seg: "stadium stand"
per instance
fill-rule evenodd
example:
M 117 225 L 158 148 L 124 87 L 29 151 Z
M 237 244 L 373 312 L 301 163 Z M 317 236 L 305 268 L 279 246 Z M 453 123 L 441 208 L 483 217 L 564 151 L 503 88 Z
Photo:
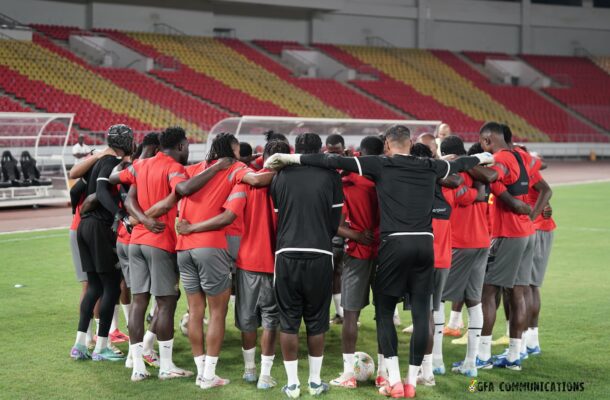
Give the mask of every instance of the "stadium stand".
M 610 131 L 610 75 L 600 68 L 587 58 L 581 57 L 549 56 L 533 55 L 524 55 L 520 57 L 531 65 L 565 87 L 553 87 L 544 89 L 547 93 L 605 129 Z
M 223 43 L 262 67 L 275 74 L 289 83 L 302 89 L 317 97 L 326 103 L 342 111 L 352 117 L 357 118 L 402 119 L 404 117 L 362 95 L 342 84 L 332 79 L 299 78 L 294 76 L 290 70 L 241 41 L 233 39 L 221 39 Z M 286 47 L 292 46 L 292 42 L 273 41 L 274 45 L 286 44 Z M 257 44 L 264 41 L 252 41 Z M 300 49 L 306 49 L 302 45 Z
M 477 64 L 484 65 L 486 59 L 503 60 L 511 60 L 515 58 L 505 53 L 488 52 L 472 51 L 463 51 L 462 54 L 472 61 Z
M 295 49 L 306 50 L 307 48 L 301 44 L 297 42 L 293 41 L 287 41 L 265 40 L 253 40 L 252 43 L 272 54 L 277 55 L 281 55 L 283 49 Z
M 547 134 L 554 141 L 579 141 L 579 135 L 597 140 L 607 140 L 607 137 L 598 133 L 590 127 L 569 114 L 565 111 L 545 99 L 533 89 L 526 87 L 493 84 L 489 82 L 488 78 L 459 58 L 453 52 L 442 50 L 432 50 L 431 53 L 452 68 L 464 78 L 470 80 L 476 87 L 490 95 L 493 99 L 501 103 L 508 109 L 522 117 L 529 123 Z

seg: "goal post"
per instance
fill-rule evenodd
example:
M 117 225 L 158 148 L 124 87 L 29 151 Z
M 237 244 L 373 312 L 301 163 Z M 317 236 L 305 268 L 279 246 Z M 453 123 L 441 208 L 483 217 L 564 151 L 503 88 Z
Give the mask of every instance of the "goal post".
M 74 114 L 62 113 L 0 112 L 0 152 L 2 156 L 2 171 L 0 191 L 0 207 L 8 207 L 34 205 L 66 204 L 69 200 L 69 183 L 66 164 L 67 147 L 71 136 Z M 28 165 L 28 154 L 35 162 L 36 171 L 30 167 L 32 160 Z
M 345 119 L 323 118 L 280 117 L 268 116 L 243 116 L 227 118 L 218 122 L 209 132 L 207 143 L 207 149 L 215 136 L 223 132 L 233 133 L 239 140 L 250 143 L 253 147 L 264 146 L 265 142 L 264 133 L 270 130 L 286 135 L 293 143 L 296 136 L 301 133 L 312 132 L 321 136 L 323 141 L 329 134 L 339 134 L 343 136 L 347 147 L 357 148 L 365 136 L 382 134 L 390 127 L 398 124 L 408 126 L 414 138 L 423 133 L 434 133 L 442 121 L 396 120 L 370 119 Z

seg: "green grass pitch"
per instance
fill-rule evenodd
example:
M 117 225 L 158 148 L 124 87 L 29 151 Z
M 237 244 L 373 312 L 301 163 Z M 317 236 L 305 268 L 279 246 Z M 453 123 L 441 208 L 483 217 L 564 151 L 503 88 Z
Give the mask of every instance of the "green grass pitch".
M 75 336 L 80 285 L 75 282 L 66 229 L 0 236 L 0 399 L 54 399 L 109 398 L 176 399 L 270 399 L 281 398 L 279 388 L 264 393 L 240 381 L 243 366 L 239 334 L 234 327 L 233 312 L 229 311 L 227 332 L 218 368 L 219 375 L 232 379 L 230 386 L 205 392 L 194 386 L 194 379 L 162 382 L 155 378 L 139 383 L 130 383 L 129 372 L 121 363 L 74 362 L 67 356 Z M 551 262 L 542 292 L 543 307 L 539 326 L 543 355 L 526 361 L 522 372 L 500 370 L 482 371 L 477 380 L 494 384 L 495 392 L 468 393 L 469 379 L 449 372 L 446 377 L 437 377 L 436 388 L 418 387 L 418 399 L 496 398 L 502 399 L 523 398 L 541 399 L 610 398 L 610 386 L 607 375 L 610 370 L 608 333 L 610 329 L 610 214 L 606 209 L 610 195 L 610 183 L 556 187 L 552 202 L 558 226 Z M 520 393 L 499 391 L 500 382 L 515 381 L 585 382 L 584 393 Z M 327 335 L 327 345 L 322 374 L 327 382 L 342 370 L 340 327 L 333 326 Z M 372 308 L 368 307 L 361 316 L 362 325 L 359 331 L 358 350 L 370 353 L 376 361 L 376 343 Z M 371 382 L 355 391 L 333 389 L 324 397 L 350 400 L 377 397 L 376 390 Z M 173 357 L 177 365 L 195 370 L 187 340 L 178 330 Z M 466 346 L 451 345 L 449 339 L 444 339 L 445 365 L 463 358 Z M 281 385 L 286 381 L 279 347 L 272 374 Z M 399 334 L 402 372 L 407 371 L 407 335 Z M 307 381 L 306 349 L 302 340 L 299 370 L 302 384 Z M 503 316 L 499 316 L 494 338 L 499 336 L 505 328 Z M 185 310 L 184 296 L 176 314 L 176 324 Z M 409 315 L 402 312 L 403 328 L 409 321 Z M 500 353 L 504 348 L 494 347 L 494 353 Z M 23 288 L 15 288 L 14 284 L 24 284 Z

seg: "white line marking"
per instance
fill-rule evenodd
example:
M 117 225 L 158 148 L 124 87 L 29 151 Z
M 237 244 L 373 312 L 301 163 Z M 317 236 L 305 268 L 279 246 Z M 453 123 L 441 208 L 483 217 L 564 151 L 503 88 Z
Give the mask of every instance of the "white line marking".
M 66 237 L 65 233 L 61 233 L 56 234 L 42 235 L 35 236 L 31 236 L 15 238 L 12 238 L 4 240 L 0 240 L 0 245 L 5 244 L 3 243 L 17 242 L 31 240 L 38 239 L 42 239 L 58 237 Z
M 568 226 L 566 227 L 560 227 L 557 229 L 573 230 L 577 231 L 596 232 L 610 232 L 610 228 L 604 228 L 584 227 L 578 227 Z
M 549 185 L 553 187 L 562 186 L 572 186 L 586 184 L 601 183 L 605 183 L 610 182 L 610 178 L 605 178 L 603 179 L 589 180 L 573 182 L 567 182 L 561 183 L 551 184 Z
M 58 227 L 44 228 L 40 228 L 27 230 L 7 231 L 0 232 L 0 235 L 15 234 L 25 233 L 38 232 L 43 232 L 52 230 L 65 229 L 69 229 L 70 226 L 60 226 Z

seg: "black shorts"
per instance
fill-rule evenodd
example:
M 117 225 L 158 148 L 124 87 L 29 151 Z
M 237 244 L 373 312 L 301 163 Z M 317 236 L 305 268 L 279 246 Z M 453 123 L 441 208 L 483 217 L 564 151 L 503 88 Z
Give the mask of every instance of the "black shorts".
M 332 294 L 333 268 L 331 256 L 317 253 L 281 253 L 276 256 L 274 288 L 278 305 L 280 318 L 280 328 L 282 333 L 297 334 L 300 328 L 301 320 L 303 318 L 308 337 L 324 333 L 329 329 L 329 311 Z
M 79 251 L 81 259 L 82 268 L 84 272 L 95 272 L 102 273 L 111 271 L 117 268 L 118 264 L 118 258 L 116 252 L 116 236 L 109 225 L 93 217 L 89 217 L 81 220 L 77 230 L 77 239 Z
M 387 236 L 382 240 L 379 250 L 379 262 L 373 287 L 374 293 L 384 294 L 389 296 L 402 297 L 406 294 L 413 293 L 432 294 L 434 286 L 434 262 L 433 239 L 432 235 L 406 235 L 404 236 Z

